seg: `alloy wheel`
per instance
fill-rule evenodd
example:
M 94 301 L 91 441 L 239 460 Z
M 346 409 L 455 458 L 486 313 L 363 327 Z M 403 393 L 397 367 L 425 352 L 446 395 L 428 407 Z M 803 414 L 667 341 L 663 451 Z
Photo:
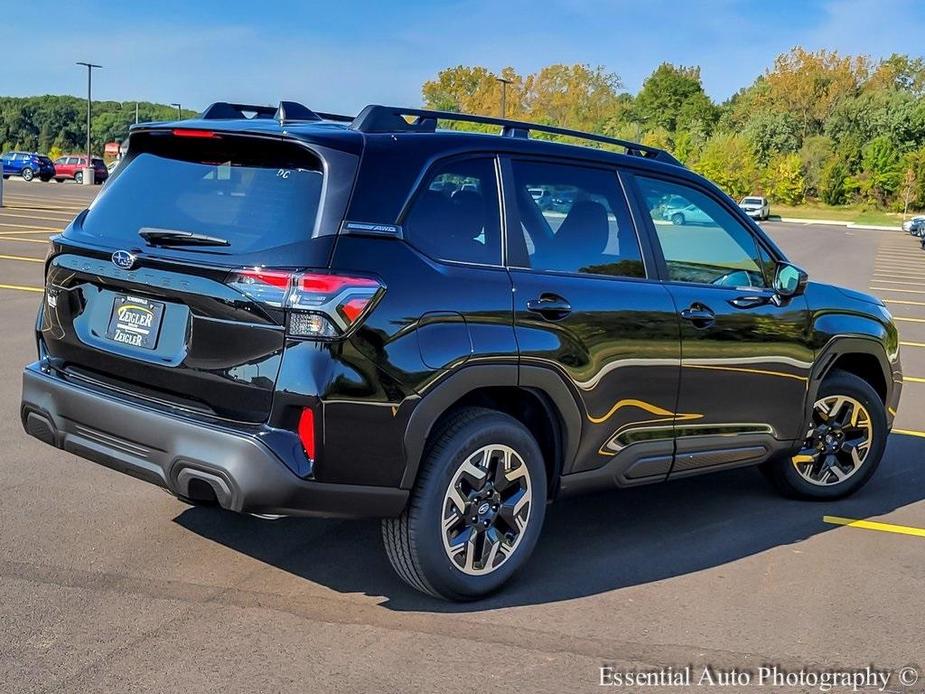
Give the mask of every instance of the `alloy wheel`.
M 802 478 L 813 485 L 828 486 L 841 483 L 854 475 L 863 465 L 869 454 L 874 434 L 870 416 L 866 408 L 856 399 L 842 395 L 830 395 L 817 400 L 813 408 L 812 424 L 809 429 L 802 450 L 792 458 L 793 465 Z
M 495 571 L 512 555 L 520 543 L 530 519 L 532 496 L 532 482 L 527 466 L 515 450 L 505 445 L 496 444 L 482 447 L 467 458 L 454 474 L 444 497 L 443 508 L 443 544 L 448 557 L 458 570 L 470 575 L 483 575 Z

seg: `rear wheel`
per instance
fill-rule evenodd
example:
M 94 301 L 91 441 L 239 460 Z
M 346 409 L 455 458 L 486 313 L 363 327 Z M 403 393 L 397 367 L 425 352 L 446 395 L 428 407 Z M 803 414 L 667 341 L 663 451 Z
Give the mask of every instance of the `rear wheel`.
M 40 180 L 44 183 L 46 183 L 50 181 L 51 180 L 50 177 L 41 177 Z
M 685 219 L 683 214 L 679 212 L 672 215 L 671 220 L 674 225 L 685 225 Z
M 469 600 L 480 597 L 499 588 L 527 561 L 538 539 L 544 517 L 546 500 L 546 475 L 542 455 L 534 438 L 522 424 L 506 414 L 481 408 L 468 408 L 458 412 L 440 432 L 426 454 L 408 507 L 399 518 L 382 520 L 382 535 L 389 559 L 399 576 L 417 590 L 448 600 Z
M 79 184 L 82 184 L 83 180 L 83 172 L 78 171 L 75 175 L 74 178 L 75 182 Z
M 809 499 L 832 499 L 849 495 L 861 488 L 873 475 L 881 460 L 884 451 L 888 432 L 884 405 L 876 391 L 864 380 L 848 372 L 836 371 L 825 379 L 818 393 L 802 449 L 791 457 L 773 460 L 765 464 L 764 471 L 779 490 L 787 496 Z
M 31 181 L 34 177 L 34 173 L 31 168 L 25 167 L 27 168 L 22 169 L 21 174 L 22 179 L 26 181 Z

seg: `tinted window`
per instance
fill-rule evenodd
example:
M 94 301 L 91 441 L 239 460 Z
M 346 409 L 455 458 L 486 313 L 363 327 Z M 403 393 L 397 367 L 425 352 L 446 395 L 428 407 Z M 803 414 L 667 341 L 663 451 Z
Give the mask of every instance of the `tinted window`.
M 228 247 L 183 247 L 189 251 L 243 253 L 291 244 L 311 237 L 321 200 L 322 178 L 319 161 L 304 149 L 283 143 L 242 138 L 200 139 L 149 136 L 139 140 L 139 153 L 124 162 L 119 176 L 112 179 L 91 206 L 78 233 L 128 247 L 144 243 L 138 234 L 141 229 L 192 232 L 217 236 L 230 242 Z
M 513 161 L 516 197 L 526 251 L 533 269 L 637 277 L 646 276 L 635 231 L 630 220 L 621 186 L 615 173 L 605 170 L 539 162 Z
M 758 245 L 750 232 L 713 199 L 693 188 L 660 180 L 637 177 L 641 192 L 653 220 L 671 280 L 731 286 L 768 286 L 761 268 Z
M 426 254 L 437 259 L 498 265 L 501 261 L 500 220 L 497 182 L 494 159 L 488 157 L 459 160 L 443 164 L 433 171 L 416 197 L 403 223 L 404 236 L 413 245 Z

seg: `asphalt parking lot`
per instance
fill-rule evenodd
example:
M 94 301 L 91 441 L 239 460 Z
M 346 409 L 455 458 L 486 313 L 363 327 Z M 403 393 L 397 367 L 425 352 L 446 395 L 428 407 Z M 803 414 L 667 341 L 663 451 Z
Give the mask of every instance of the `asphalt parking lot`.
M 818 666 L 847 668 L 925 666 L 925 530 L 922 537 L 835 525 L 822 520 L 828 515 L 925 529 L 925 252 L 905 233 L 768 222 L 766 229 L 812 278 L 873 292 L 886 300 L 900 327 L 906 383 L 894 433 L 879 473 L 857 497 L 837 502 L 805 503 L 778 498 L 753 469 L 564 501 L 551 507 L 539 548 L 522 576 L 499 595 L 475 604 L 451 605 L 424 598 L 401 583 L 387 564 L 375 522 L 289 519 L 269 522 L 212 509 L 190 508 L 157 489 L 55 450 L 23 435 L 18 413 L 21 367 L 34 358 L 33 324 L 41 290 L 46 239 L 82 208 L 99 188 L 5 181 L 5 208 L 0 209 L 0 569 L 0 691 L 368 691 L 567 691 L 596 689 L 602 663 L 641 668 L 695 664 L 744 668 L 774 663 L 789 669 Z M 894 680 L 889 691 L 906 691 Z M 925 673 L 915 689 L 925 691 Z

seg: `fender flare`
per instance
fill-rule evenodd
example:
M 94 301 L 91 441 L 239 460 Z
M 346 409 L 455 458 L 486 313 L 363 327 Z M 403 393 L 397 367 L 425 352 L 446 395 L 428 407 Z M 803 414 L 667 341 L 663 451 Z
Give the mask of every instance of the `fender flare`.
M 551 369 L 542 367 L 519 367 L 519 383 L 517 365 L 467 365 L 447 376 L 422 395 L 421 399 L 412 412 L 405 430 L 404 443 L 406 465 L 400 486 L 404 489 L 411 488 L 415 482 L 427 440 L 435 423 L 452 405 L 468 394 L 478 389 L 490 387 L 511 387 L 534 391 L 546 400 L 546 405 L 560 422 L 562 463 L 559 475 L 570 469 L 577 453 L 581 432 L 582 417 L 575 399 L 561 376 Z M 557 480 L 550 480 L 551 485 L 557 485 Z
M 849 354 L 865 354 L 875 357 L 880 367 L 886 388 L 885 398 L 888 404 L 894 386 L 891 367 L 886 352 L 885 348 L 880 340 L 873 336 L 855 335 L 836 335 L 831 338 L 817 356 L 810 374 L 804 410 L 807 421 L 811 414 L 812 407 L 823 380 L 832 370 L 836 362 L 841 356 Z

